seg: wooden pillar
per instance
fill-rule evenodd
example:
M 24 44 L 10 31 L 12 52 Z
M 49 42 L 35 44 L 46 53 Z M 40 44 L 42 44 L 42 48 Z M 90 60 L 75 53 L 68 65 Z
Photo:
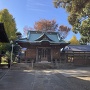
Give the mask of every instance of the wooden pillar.
M 36 46 L 36 63 L 38 60 L 38 48 Z
M 53 58 L 53 49 L 51 49 L 51 62 Z

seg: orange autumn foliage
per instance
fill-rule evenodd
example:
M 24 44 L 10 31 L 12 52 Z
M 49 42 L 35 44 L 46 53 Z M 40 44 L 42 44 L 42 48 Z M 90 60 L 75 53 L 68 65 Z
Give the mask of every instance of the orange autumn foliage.
M 66 26 L 62 25 L 58 27 L 60 28 L 58 29 L 60 36 L 62 36 L 63 39 L 67 37 L 68 33 L 68 32 L 72 29 Z
M 50 20 L 42 19 L 39 21 L 35 22 L 34 28 L 36 29 L 34 30 L 41 31 L 55 31 L 57 29 L 58 25 L 58 23 L 57 25 L 55 20 Z

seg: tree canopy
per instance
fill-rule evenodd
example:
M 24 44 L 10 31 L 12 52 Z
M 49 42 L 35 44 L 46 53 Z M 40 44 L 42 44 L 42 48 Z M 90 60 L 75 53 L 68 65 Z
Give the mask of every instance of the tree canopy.
M 16 37 L 16 29 L 17 31 L 16 26 L 15 19 L 13 17 L 9 12 L 7 9 L 4 9 L 0 11 L 0 22 L 4 23 L 5 30 L 9 39 L 10 40 L 14 40 Z
M 62 36 L 62 39 L 66 38 L 66 35 L 67 37 L 69 30 L 70 32 L 70 28 L 66 26 L 62 25 L 59 26 L 56 22 L 56 20 L 50 20 L 42 19 L 40 20 L 36 22 L 35 21 L 34 28 L 33 29 L 29 27 L 25 26 L 27 27 L 24 27 L 24 31 L 26 34 L 28 30 L 32 30 L 41 31 L 46 31 L 44 32 L 50 31 L 55 32 L 53 31 L 58 31 L 60 36 L 61 38 Z
M 17 31 L 16 27 L 15 18 L 13 18 L 13 17 L 9 12 L 7 9 L 2 9 L 4 10 L 0 10 L 0 22 L 4 23 L 4 27 L 9 40 L 15 40 L 16 38 L 16 31 Z M 0 50 L 3 50 L 4 48 L 5 51 L 9 49 L 8 48 L 11 46 L 9 44 L 3 43 L 4 44 L 0 43 Z
M 73 36 L 70 41 L 70 44 L 73 45 L 78 45 L 79 43 L 79 42 L 76 37 L 77 36 Z
M 26 25 L 25 27 L 24 25 L 23 32 L 24 30 L 24 35 L 27 35 L 28 31 L 31 31 L 35 30 L 35 29 Z
M 72 30 L 76 33 L 79 31 L 81 34 L 83 36 L 89 38 L 87 37 L 90 37 L 90 4 L 90 0 L 54 0 L 54 5 L 56 8 L 60 7 L 65 8 L 65 10 L 69 13 L 68 20 L 69 22 L 72 26 Z M 88 42 L 90 41 L 90 38 L 89 39 L 89 41 L 87 38 L 87 43 Z
M 34 23 L 36 24 L 34 26 L 35 30 L 42 31 L 53 31 L 57 30 L 58 25 L 55 20 L 50 20 L 42 19 L 40 20 Z
M 69 27 L 62 25 L 60 25 L 58 30 L 60 35 L 62 38 L 63 39 L 65 39 L 66 38 L 68 34 L 71 29 Z
M 16 32 L 17 39 L 23 38 L 22 37 L 22 36 L 21 32 Z

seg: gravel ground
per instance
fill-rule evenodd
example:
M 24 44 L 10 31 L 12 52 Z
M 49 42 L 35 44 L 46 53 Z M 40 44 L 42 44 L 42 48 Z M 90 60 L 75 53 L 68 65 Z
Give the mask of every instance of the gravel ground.
M 85 78 L 89 78 L 90 75 L 89 70 L 90 72 L 90 67 L 84 67 L 73 69 L 38 69 L 36 70 L 29 68 L 29 66 L 25 64 L 26 65 L 22 64 L 20 65 L 19 63 L 19 66 L 15 65 L 12 66 L 12 67 L 1 80 L 0 83 L 0 90 L 90 90 L 90 81 L 89 79 L 85 79 Z

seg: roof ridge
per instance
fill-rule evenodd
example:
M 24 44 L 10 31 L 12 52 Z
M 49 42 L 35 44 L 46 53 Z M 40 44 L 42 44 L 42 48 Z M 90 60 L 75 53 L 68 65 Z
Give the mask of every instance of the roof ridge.
M 46 34 L 47 33 L 43 33 L 39 38 L 34 41 L 37 41 L 45 36 L 47 36 L 45 37 L 49 39 L 49 41 L 53 41 L 53 40 L 49 38 Z

